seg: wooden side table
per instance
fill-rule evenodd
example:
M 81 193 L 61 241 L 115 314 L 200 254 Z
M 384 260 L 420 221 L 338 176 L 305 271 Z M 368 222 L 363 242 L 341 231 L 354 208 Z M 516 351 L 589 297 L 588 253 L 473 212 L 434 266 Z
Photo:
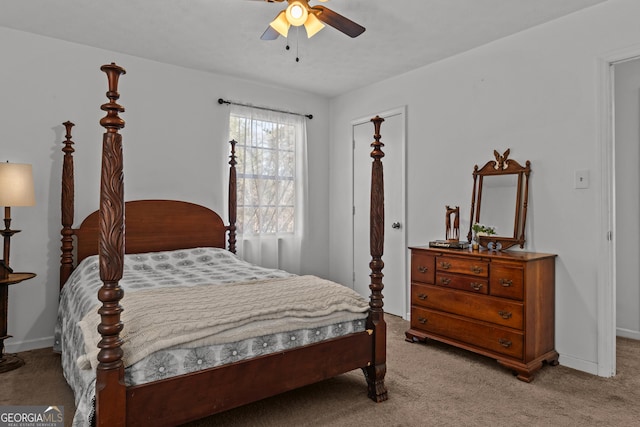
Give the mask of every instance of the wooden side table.
M 12 273 L 14 272 L 8 274 L 6 278 L 0 279 L 0 373 L 6 372 L 18 368 L 24 364 L 24 362 L 21 358 L 14 354 L 6 354 L 4 351 L 4 340 L 9 338 L 12 336 L 7 334 L 8 299 L 8 289 L 9 285 L 17 284 L 23 281 L 28 280 L 36 276 L 36 273 Z

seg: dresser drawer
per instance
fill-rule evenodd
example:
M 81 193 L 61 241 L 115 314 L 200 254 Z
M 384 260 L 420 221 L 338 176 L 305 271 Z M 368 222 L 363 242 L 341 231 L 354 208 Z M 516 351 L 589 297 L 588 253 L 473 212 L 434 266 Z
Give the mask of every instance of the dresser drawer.
M 412 305 L 446 312 L 516 329 L 523 330 L 523 305 L 512 301 L 478 295 L 452 290 L 445 289 L 435 286 L 412 284 Z
M 522 266 L 518 265 L 503 264 L 497 263 L 492 263 L 490 278 L 490 294 L 495 296 L 521 300 L 524 298 L 524 271 Z
M 436 270 L 440 272 L 455 273 L 471 275 L 481 277 L 488 277 L 488 262 L 469 258 L 459 258 L 453 257 L 441 256 L 436 259 Z
M 523 333 L 481 323 L 451 315 L 420 308 L 412 308 L 411 324 L 412 328 L 443 337 L 448 338 L 515 358 L 522 359 L 523 355 Z
M 488 279 L 464 275 L 449 274 L 438 272 L 436 276 L 435 284 L 444 287 L 483 294 L 488 294 L 489 290 L 489 283 Z
M 435 273 L 435 256 L 431 254 L 425 254 L 427 253 L 413 251 L 411 257 L 411 280 L 414 281 L 432 284 L 434 283 Z

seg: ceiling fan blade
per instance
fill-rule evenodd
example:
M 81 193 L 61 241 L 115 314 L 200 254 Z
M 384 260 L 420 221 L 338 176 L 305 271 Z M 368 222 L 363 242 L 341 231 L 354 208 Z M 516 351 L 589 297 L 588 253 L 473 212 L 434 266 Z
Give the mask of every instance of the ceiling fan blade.
M 365 31 L 365 27 L 362 26 L 339 14 L 323 6 L 318 5 L 310 8 L 314 13 L 318 19 L 342 32 L 347 35 L 353 38 L 357 37 Z
M 278 38 L 280 34 L 275 29 L 270 26 L 269 25 L 260 38 L 262 39 L 260 40 L 274 40 Z

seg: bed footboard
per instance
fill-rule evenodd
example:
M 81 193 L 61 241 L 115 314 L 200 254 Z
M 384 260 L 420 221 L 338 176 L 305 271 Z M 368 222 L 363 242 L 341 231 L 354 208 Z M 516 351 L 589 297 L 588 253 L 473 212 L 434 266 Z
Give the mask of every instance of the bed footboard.
M 262 356 L 224 366 L 148 384 L 127 388 L 127 425 L 172 426 L 195 420 L 311 384 L 354 370 L 371 363 L 371 354 L 372 336 L 366 331 L 302 347 L 271 355 Z

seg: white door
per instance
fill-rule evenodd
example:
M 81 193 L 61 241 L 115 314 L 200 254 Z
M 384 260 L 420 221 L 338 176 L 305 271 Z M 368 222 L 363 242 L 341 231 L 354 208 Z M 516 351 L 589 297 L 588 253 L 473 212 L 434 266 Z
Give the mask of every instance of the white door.
M 382 160 L 384 173 L 385 199 L 385 218 L 383 263 L 384 311 L 407 319 L 406 266 L 405 199 L 405 109 L 401 109 L 378 114 L 386 120 L 381 124 L 380 133 L 385 155 Z M 374 140 L 374 126 L 369 117 L 352 122 L 353 136 L 353 248 L 354 290 L 365 297 L 369 297 L 370 272 L 369 263 L 371 259 L 369 241 L 371 166 L 373 160 L 370 156 L 372 149 L 371 144 Z

